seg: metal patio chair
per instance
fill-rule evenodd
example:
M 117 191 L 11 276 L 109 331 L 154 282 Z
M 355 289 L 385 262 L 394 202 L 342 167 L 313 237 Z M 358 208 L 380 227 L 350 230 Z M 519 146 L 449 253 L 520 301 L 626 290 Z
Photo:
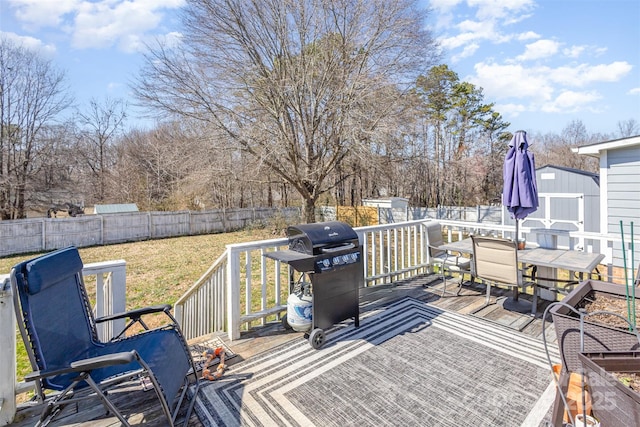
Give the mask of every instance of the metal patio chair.
M 492 284 L 513 288 L 514 295 L 511 300 L 507 299 L 503 305 L 505 309 L 521 312 L 526 312 L 529 308 L 533 316 L 537 310 L 537 287 L 535 281 L 525 281 L 518 260 L 517 242 L 505 239 L 485 236 L 471 236 L 473 244 L 473 252 L 474 272 L 475 276 L 486 284 L 486 299 L 484 305 L 475 311 L 476 313 L 490 304 L 490 292 Z M 533 289 L 533 300 L 530 304 L 519 299 L 519 291 L 531 286 Z
M 106 409 L 118 418 L 123 425 L 130 426 L 125 417 L 109 399 L 106 391 L 129 380 L 140 381 L 140 389 L 145 385 L 152 386 L 167 419 L 166 425 L 173 426 L 190 384 L 189 374 L 196 372 L 187 344 L 175 320 L 171 314 L 169 305 L 150 307 L 100 318 L 94 318 L 82 277 L 83 264 L 76 247 L 69 247 L 17 264 L 11 271 L 11 282 L 17 319 L 33 371 L 25 377 L 25 381 L 35 381 L 38 398 L 46 404 L 37 425 L 46 425 L 67 405 L 89 398 L 99 398 Z M 142 332 L 126 336 L 122 332 L 109 342 L 99 341 L 96 323 L 123 318 L 130 319 L 124 330 L 139 322 L 143 328 Z M 148 329 L 141 318 L 145 314 L 163 312 L 169 317 L 170 324 L 156 329 Z M 194 379 L 194 392 L 185 419 L 185 424 L 189 419 L 199 386 L 197 375 L 191 375 Z M 88 387 L 92 390 L 88 393 L 76 393 Z M 44 390 L 55 391 L 45 395 Z
M 465 273 L 471 273 L 471 260 L 460 255 L 456 255 L 446 250 L 440 248 L 444 243 L 441 225 L 437 222 L 425 224 L 427 234 L 428 246 L 430 265 L 439 267 L 443 283 L 442 298 L 447 294 L 446 288 L 447 284 L 446 273 L 456 273 L 460 276 L 458 284 L 458 288 L 454 295 L 459 295 L 463 285 Z M 471 275 L 472 284 L 474 280 L 473 275 Z

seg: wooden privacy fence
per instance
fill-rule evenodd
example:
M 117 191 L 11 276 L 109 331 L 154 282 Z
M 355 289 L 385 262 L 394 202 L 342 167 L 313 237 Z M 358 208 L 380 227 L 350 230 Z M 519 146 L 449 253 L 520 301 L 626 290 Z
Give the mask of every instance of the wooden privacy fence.
M 300 214 L 299 208 L 247 208 L 245 209 L 227 209 L 203 211 L 157 212 L 137 212 L 114 214 L 88 215 L 71 218 L 46 218 L 0 221 L 0 256 L 5 256 L 23 253 L 48 251 L 73 245 L 79 247 L 110 244 L 161 238 L 234 231 L 256 223 L 265 223 L 278 215 L 286 222 L 298 222 Z

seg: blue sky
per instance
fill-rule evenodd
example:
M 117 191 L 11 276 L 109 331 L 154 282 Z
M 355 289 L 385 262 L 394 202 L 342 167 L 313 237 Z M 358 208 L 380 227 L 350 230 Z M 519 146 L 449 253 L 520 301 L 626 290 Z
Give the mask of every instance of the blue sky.
M 617 122 L 630 119 L 640 120 L 640 0 L 424 0 L 423 4 L 433 9 L 427 24 L 444 48 L 444 61 L 464 80 L 482 88 L 487 102 L 495 102 L 495 107 L 512 126 L 511 130 L 524 129 L 530 132 L 559 133 L 572 120 L 581 119 L 589 132 L 617 133 Z M 80 106 L 85 105 L 93 98 L 99 101 L 106 97 L 130 99 L 129 85 L 139 69 L 144 42 L 156 37 L 176 37 L 179 31 L 178 9 L 185 4 L 183 0 L 0 0 L 0 34 L 39 50 L 67 73 L 69 85 Z M 129 124 L 144 123 L 136 120 L 136 111 L 131 111 Z

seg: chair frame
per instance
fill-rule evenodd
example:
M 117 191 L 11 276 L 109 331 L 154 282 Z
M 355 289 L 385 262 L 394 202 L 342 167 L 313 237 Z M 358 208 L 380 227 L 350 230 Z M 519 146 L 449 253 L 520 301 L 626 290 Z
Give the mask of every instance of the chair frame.
M 427 232 L 427 245 L 430 265 L 435 266 L 439 266 L 443 285 L 441 297 L 445 297 L 447 293 L 459 296 L 464 282 L 464 274 L 467 273 L 471 275 L 471 284 L 473 284 L 475 279 L 471 269 L 471 260 L 462 256 L 462 254 L 455 255 L 451 251 L 442 249 L 439 247 L 445 243 L 442 237 L 442 228 L 439 223 L 433 222 L 425 225 Z M 458 273 L 460 277 L 457 290 L 454 292 L 447 291 L 447 282 L 446 275 L 447 271 L 453 273 Z
M 510 240 L 500 238 L 485 236 L 472 236 L 473 251 L 474 275 L 485 283 L 486 287 L 486 296 L 484 305 L 473 311 L 475 314 L 491 304 L 491 285 L 513 287 L 514 295 L 514 300 L 517 301 L 519 296 L 519 289 L 525 290 L 528 287 L 533 287 L 533 298 L 531 311 L 531 315 L 535 316 L 537 309 L 537 284 L 535 281 L 535 272 L 532 272 L 532 281 L 525 281 L 523 277 L 523 271 L 518 260 L 518 255 L 517 242 Z M 499 254 L 501 263 L 495 260 L 487 259 L 484 252 L 489 250 Z M 489 269 L 489 265 L 494 268 Z
M 188 423 L 200 385 L 196 372 L 196 368 L 185 339 L 176 320 L 171 313 L 171 305 L 161 305 L 142 308 L 97 318 L 93 316 L 82 275 L 82 265 L 76 247 L 68 247 L 18 264 L 11 269 L 10 278 L 17 322 L 33 371 L 25 376 L 25 381 L 35 381 L 36 397 L 45 407 L 36 426 L 48 425 L 65 406 L 84 400 L 98 398 L 106 409 L 119 419 L 123 425 L 130 426 L 125 417 L 107 397 L 108 390 L 125 382 L 139 378 L 144 389 L 146 378 L 155 392 L 169 425 L 173 427 L 182 404 L 193 379 L 194 390 L 189 407 L 186 413 L 184 424 Z M 67 361 L 67 365 L 53 369 L 47 367 L 47 355 L 43 353 L 39 347 L 38 330 L 32 317 L 29 295 L 28 265 L 46 257 L 60 256 L 77 257 L 80 268 L 72 274 L 79 292 L 78 298 L 82 301 L 91 339 L 87 346 L 107 347 L 112 344 L 116 347 L 121 342 L 127 341 L 133 348 L 136 337 L 146 334 L 171 334 L 170 330 L 175 332 L 174 340 L 180 343 L 190 367 L 186 373 L 172 413 L 170 404 L 165 396 L 160 382 L 148 363 L 142 358 L 138 348 L 102 354 L 94 357 Z M 109 341 L 104 343 L 99 341 L 96 327 L 97 323 L 125 318 L 130 320 L 125 327 Z M 163 313 L 170 319 L 168 324 L 158 328 L 150 329 L 141 317 L 153 313 Z M 47 386 L 48 379 L 68 374 L 75 374 L 64 388 L 52 388 Z M 95 380 L 92 374 L 102 369 L 110 369 L 117 373 L 109 377 Z M 136 324 L 142 325 L 142 332 L 125 336 L 126 331 Z M 45 389 L 59 390 L 51 395 L 45 395 Z M 92 393 L 76 393 L 79 389 L 90 389 Z

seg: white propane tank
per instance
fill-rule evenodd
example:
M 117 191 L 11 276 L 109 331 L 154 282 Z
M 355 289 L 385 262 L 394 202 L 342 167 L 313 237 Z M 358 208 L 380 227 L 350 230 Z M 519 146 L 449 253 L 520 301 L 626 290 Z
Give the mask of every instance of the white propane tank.
M 312 315 L 313 297 L 308 291 L 308 287 L 303 287 L 304 291 L 290 294 L 287 300 L 287 321 L 294 331 L 305 332 L 311 329 L 312 323 Z

